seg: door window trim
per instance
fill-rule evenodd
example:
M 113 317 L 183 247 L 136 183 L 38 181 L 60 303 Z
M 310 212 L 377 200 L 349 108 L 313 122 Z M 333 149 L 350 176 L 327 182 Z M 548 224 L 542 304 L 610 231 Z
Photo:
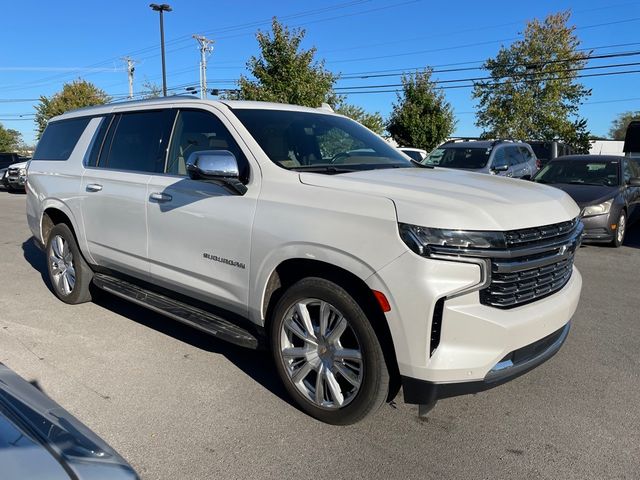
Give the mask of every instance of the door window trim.
M 181 112 L 200 112 L 214 116 L 222 125 L 226 130 L 231 139 L 236 143 L 237 147 L 243 156 L 247 171 L 246 178 L 240 180 L 246 185 L 251 184 L 253 170 L 249 159 L 248 148 L 245 143 L 243 147 L 243 142 L 237 131 L 221 112 L 217 111 L 212 111 L 208 109 L 189 106 L 173 108 L 176 112 L 169 137 L 169 141 L 166 149 L 164 171 L 161 173 L 155 173 L 154 176 L 162 176 L 178 178 L 189 178 L 188 174 L 183 175 L 167 172 L 170 151 L 172 146 L 179 116 Z
M 169 143 L 164 141 L 171 137 L 177 111 L 177 108 L 160 108 L 158 109 L 128 110 L 111 113 L 105 116 L 110 118 L 109 125 L 103 138 L 99 153 L 96 161 L 96 165 L 92 166 L 85 165 L 86 169 L 107 170 L 117 172 L 142 174 L 149 175 L 160 175 L 162 172 L 157 172 L 142 170 L 138 170 L 118 168 L 110 168 L 108 165 L 108 159 L 111 153 L 114 138 L 118 128 L 121 119 L 124 115 L 131 114 L 154 112 L 158 112 L 167 116 L 166 123 L 160 139 L 162 145 L 168 145 L 164 148 L 163 157 L 163 161 L 157 163 L 162 163 L 164 169 L 166 165 Z M 101 165 L 106 159 L 106 165 Z M 169 115 L 174 115 L 172 120 Z M 108 150 L 104 156 L 106 147 Z

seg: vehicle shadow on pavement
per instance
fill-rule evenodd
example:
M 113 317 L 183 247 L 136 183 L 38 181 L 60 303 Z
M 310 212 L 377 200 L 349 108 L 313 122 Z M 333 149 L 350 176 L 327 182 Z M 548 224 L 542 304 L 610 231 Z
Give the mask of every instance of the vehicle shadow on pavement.
M 34 237 L 29 237 L 22 245 L 23 254 L 24 258 L 34 269 L 40 273 L 43 281 L 52 294 L 53 294 L 52 286 L 49 280 L 47 269 L 46 258 L 44 253 L 37 245 Z
M 243 372 L 279 398 L 293 405 L 281 383 L 269 352 L 262 350 L 254 350 L 233 345 L 217 339 L 211 335 L 174 320 L 162 316 L 162 315 L 105 292 L 99 291 L 94 297 L 93 303 L 156 331 L 199 349 L 224 356 Z
M 627 231 L 624 243 L 624 247 L 639 248 L 640 250 L 640 219 L 635 224 L 630 227 Z
M 96 289 L 93 303 L 114 313 L 199 349 L 224 356 L 247 375 L 282 400 L 295 407 L 288 396 L 279 378 L 271 357 L 268 351 L 247 349 L 230 344 L 182 323 L 166 318 L 159 314 L 110 294 Z M 53 293 L 52 287 L 48 278 L 45 253 L 35 244 L 35 240 L 32 236 L 22 244 L 24 258 L 32 267 L 40 273 L 49 290 Z

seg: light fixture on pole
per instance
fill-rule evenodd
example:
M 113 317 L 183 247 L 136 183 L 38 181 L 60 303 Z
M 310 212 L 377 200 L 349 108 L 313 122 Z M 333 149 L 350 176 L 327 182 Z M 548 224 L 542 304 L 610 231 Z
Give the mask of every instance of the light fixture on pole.
M 163 96 L 167 96 L 166 78 L 165 55 L 164 37 L 163 14 L 165 12 L 171 12 L 172 10 L 171 6 L 167 4 L 149 4 L 150 8 L 155 11 L 159 11 L 160 21 L 161 50 L 162 64 L 162 70 L 163 92 Z

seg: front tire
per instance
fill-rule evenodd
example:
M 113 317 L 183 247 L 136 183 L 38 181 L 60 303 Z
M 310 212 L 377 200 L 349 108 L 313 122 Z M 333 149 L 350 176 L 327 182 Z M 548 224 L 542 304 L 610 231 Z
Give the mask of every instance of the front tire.
M 311 277 L 298 281 L 285 292 L 274 310 L 270 331 L 271 345 L 277 370 L 287 390 L 302 410 L 317 419 L 330 424 L 345 425 L 356 423 L 376 411 L 385 401 L 389 388 L 389 374 L 382 349 L 375 333 L 363 310 L 348 292 L 338 285 L 325 279 Z
M 93 273 L 81 254 L 72 231 L 66 224 L 58 224 L 52 228 L 47 239 L 46 252 L 49 277 L 54 293 L 59 299 L 68 304 L 78 304 L 91 301 L 90 286 L 93 277 Z
M 612 242 L 612 247 L 618 248 L 623 245 L 626 232 L 627 222 L 626 212 L 623 209 L 620 213 L 617 223 L 617 227 L 614 233 L 614 238 Z

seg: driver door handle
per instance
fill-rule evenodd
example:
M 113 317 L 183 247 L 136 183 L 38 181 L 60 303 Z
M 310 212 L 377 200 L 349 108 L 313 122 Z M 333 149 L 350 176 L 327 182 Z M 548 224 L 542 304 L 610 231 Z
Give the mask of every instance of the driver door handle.
M 88 184 L 86 187 L 86 191 L 91 192 L 97 192 L 102 190 L 102 185 L 93 183 L 95 184 Z
M 168 202 L 172 200 L 172 196 L 168 194 L 160 192 L 153 192 L 155 193 L 151 193 L 149 199 L 158 202 Z

